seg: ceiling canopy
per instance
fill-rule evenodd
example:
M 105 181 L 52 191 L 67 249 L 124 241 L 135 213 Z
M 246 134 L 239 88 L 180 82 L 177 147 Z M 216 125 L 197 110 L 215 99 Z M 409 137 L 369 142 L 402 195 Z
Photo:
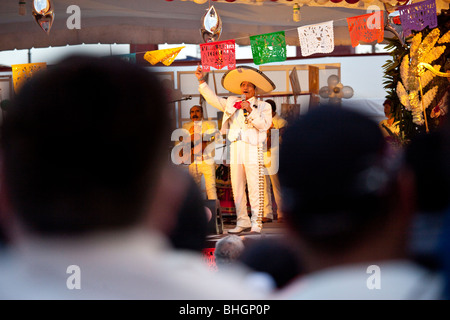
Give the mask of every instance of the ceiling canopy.
M 48 34 L 36 23 L 31 12 L 32 0 L 26 0 L 26 15 L 19 15 L 19 1 L 0 1 L 0 50 L 23 49 L 82 44 L 110 43 L 127 44 L 199 44 L 204 42 L 200 32 L 202 18 L 210 6 L 214 6 L 222 21 L 222 32 L 219 40 L 235 39 L 238 45 L 250 45 L 250 36 L 279 31 L 285 31 L 287 45 L 299 46 L 297 27 L 334 20 L 335 45 L 351 45 L 346 18 L 367 13 L 367 8 L 371 5 L 376 5 L 383 9 L 383 3 L 377 0 L 298 0 L 294 1 L 284 0 L 220 0 L 216 1 L 206 0 L 135 0 L 131 1 L 115 0 L 52 0 L 54 11 L 54 21 Z M 80 29 L 69 29 L 68 24 L 74 17 L 73 4 L 79 8 Z M 300 5 L 301 19 L 298 23 L 293 20 L 293 7 L 296 2 Z M 438 12 L 442 9 L 448 9 L 448 3 L 443 0 L 436 0 Z M 392 5 L 400 4 L 393 0 Z

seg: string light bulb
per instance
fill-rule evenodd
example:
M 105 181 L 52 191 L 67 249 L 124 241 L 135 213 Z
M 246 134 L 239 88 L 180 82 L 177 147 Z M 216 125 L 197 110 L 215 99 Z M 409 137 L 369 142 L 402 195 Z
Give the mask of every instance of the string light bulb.
M 20 0 L 19 3 L 19 15 L 24 16 L 26 15 L 26 1 Z
M 293 7 L 293 19 L 295 22 L 299 22 L 301 19 L 300 12 L 300 8 L 298 4 L 299 3 L 295 3 Z

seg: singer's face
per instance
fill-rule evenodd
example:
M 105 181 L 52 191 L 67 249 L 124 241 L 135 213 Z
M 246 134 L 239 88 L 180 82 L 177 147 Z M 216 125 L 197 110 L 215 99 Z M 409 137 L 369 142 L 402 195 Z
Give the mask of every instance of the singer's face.
M 242 82 L 240 86 L 242 94 L 245 94 L 247 100 L 255 96 L 255 89 L 256 89 L 252 82 L 245 81 L 243 82 Z
M 199 121 L 202 120 L 203 116 L 201 107 L 195 106 L 190 109 L 190 116 L 191 120 L 195 121 Z

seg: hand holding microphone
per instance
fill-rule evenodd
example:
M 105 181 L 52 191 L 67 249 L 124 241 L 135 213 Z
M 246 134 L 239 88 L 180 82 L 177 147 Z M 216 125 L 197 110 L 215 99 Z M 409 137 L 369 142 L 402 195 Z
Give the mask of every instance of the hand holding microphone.
M 248 124 L 248 120 L 247 117 L 249 113 L 248 109 L 247 109 L 250 105 L 251 104 L 246 104 L 245 106 L 243 103 L 242 107 L 245 119 L 244 123 L 247 124 Z M 241 98 L 242 103 L 246 102 L 246 96 L 247 95 L 243 94 L 242 93 Z
M 247 123 L 247 120 L 248 112 L 243 106 L 243 110 L 245 119 L 245 123 Z M 241 101 L 244 102 L 246 101 L 246 96 L 247 95 L 243 94 L 241 96 Z

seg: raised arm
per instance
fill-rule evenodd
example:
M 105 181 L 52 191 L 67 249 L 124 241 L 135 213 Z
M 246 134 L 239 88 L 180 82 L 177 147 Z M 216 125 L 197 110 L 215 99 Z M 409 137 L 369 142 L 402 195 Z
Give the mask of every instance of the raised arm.
M 199 92 L 210 105 L 221 111 L 225 111 L 226 105 L 227 100 L 219 97 L 210 89 L 205 80 L 205 75 L 203 71 L 201 66 L 199 65 L 196 70 L 195 72 L 195 76 L 196 76 L 199 82 Z
M 195 72 L 195 76 L 196 76 L 199 82 L 199 84 L 205 83 L 206 82 L 205 79 L 205 75 L 203 71 L 201 66 L 199 64 Z

